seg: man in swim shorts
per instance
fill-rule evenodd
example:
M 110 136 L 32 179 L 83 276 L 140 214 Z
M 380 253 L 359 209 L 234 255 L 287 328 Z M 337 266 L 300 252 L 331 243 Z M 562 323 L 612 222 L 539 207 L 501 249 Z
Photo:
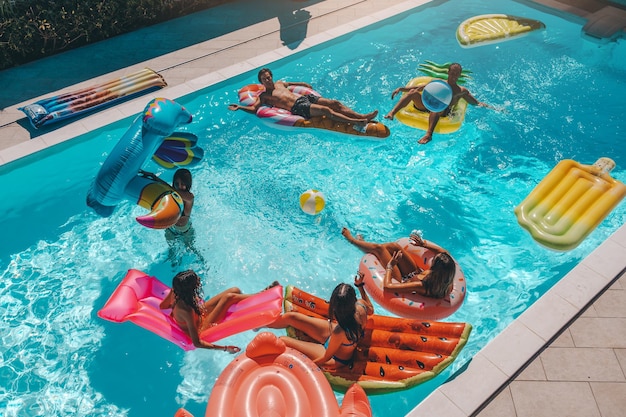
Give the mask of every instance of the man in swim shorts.
M 378 113 L 377 109 L 367 114 L 360 114 L 349 108 L 337 100 L 328 99 L 311 94 L 303 96 L 294 93 L 287 88 L 290 86 L 303 86 L 308 88 L 312 88 L 308 83 L 300 82 L 292 82 L 278 81 L 274 82 L 272 72 L 267 68 L 262 68 L 258 74 L 258 78 L 265 88 L 265 91 L 258 96 L 253 104 L 248 106 L 244 106 L 237 104 L 230 104 L 228 108 L 233 111 L 241 109 L 254 114 L 260 106 L 266 105 L 291 111 L 294 114 L 299 115 L 307 119 L 318 116 L 323 116 L 339 122 L 351 123 L 357 125 L 365 125 L 373 119 Z
M 318 101 L 318 96 L 311 94 L 305 95 L 299 97 L 295 102 L 290 111 L 293 114 L 301 116 L 307 119 L 311 119 L 310 107 L 311 109 L 311 104 L 316 104 Z
M 446 109 L 440 112 L 431 112 L 423 105 L 421 94 L 426 84 L 420 85 L 413 87 L 399 87 L 394 90 L 391 97 L 393 99 L 400 91 L 405 93 L 394 107 L 384 118 L 392 120 L 396 113 L 407 105 L 412 101 L 414 106 L 417 110 L 429 113 L 429 118 L 428 129 L 426 133 L 418 142 L 420 144 L 425 144 L 431 141 L 434 130 L 440 118 L 449 115 L 460 99 L 464 99 L 468 104 L 494 109 L 493 107 L 485 103 L 479 101 L 471 94 L 467 88 L 458 85 L 458 80 L 462 72 L 461 64 L 453 63 L 448 67 L 448 77 L 447 82 L 453 90 L 453 96 L 449 105 Z

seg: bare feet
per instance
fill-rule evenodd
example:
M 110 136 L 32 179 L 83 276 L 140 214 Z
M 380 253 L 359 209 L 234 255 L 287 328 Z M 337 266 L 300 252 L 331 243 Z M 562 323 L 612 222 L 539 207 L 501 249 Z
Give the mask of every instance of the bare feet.
M 388 113 L 388 114 L 383 117 L 386 119 L 393 120 L 395 115 L 391 112 Z
M 370 121 L 378 115 L 378 110 L 375 110 L 370 113 L 366 114 L 365 117 L 369 123 L 369 121 Z
M 345 226 L 343 229 L 342 227 L 342 235 L 350 242 L 355 242 L 359 240 L 363 241 L 363 237 L 359 234 L 355 239 L 351 233 Z
M 344 237 L 349 241 L 351 242 L 354 240 L 355 240 L 350 231 L 345 227 L 343 227 L 341 232 Z
M 432 140 L 432 134 L 428 133 L 422 137 L 418 142 L 420 144 L 426 144 Z

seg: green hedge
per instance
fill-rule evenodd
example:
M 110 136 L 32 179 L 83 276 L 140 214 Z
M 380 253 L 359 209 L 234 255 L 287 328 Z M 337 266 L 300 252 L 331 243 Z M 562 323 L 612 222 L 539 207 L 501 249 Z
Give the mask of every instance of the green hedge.
M 227 2 L 227 0 L 41 0 L 0 0 L 0 70 L 21 64 L 111 37 Z

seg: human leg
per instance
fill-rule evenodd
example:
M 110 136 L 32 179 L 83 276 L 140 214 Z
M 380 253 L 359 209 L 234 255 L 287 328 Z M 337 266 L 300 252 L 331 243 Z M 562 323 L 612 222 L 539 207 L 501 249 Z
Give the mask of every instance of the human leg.
M 226 312 L 231 305 L 236 303 L 251 296 L 251 294 L 242 294 L 240 288 L 234 287 L 226 290 L 211 298 L 205 302 L 204 307 L 206 314 L 202 319 L 202 327 L 207 327 L 214 323 L 219 322 L 225 316 Z
M 388 114 L 383 117 L 389 120 L 393 119 L 396 113 L 409 104 L 413 101 L 414 103 L 418 103 L 417 106 L 421 105 L 421 94 L 415 89 L 411 89 L 410 91 L 400 97 L 400 98 L 396 104 L 393 108 Z
M 432 135 L 441 115 L 441 113 L 437 113 L 431 112 L 429 115 L 429 123 L 427 133 L 417 142 L 420 144 L 425 144 L 431 141 L 432 139 Z
M 303 341 L 289 337 L 281 336 L 280 339 L 284 342 L 286 346 L 295 349 L 304 354 L 311 359 L 317 359 L 325 354 L 326 349 L 323 344 L 312 342 Z
M 305 333 L 313 339 L 322 344 L 327 340 L 330 335 L 331 330 L 330 323 L 326 320 L 320 318 L 310 317 L 297 312 L 286 312 L 275 321 L 266 327 L 278 329 L 289 327 L 292 327 Z
M 401 276 L 412 272 L 418 269 L 410 254 L 403 249 L 400 245 L 394 242 L 378 243 L 368 242 L 362 239 L 355 238 L 348 229 L 344 227 L 342 230 L 342 235 L 351 243 L 366 253 L 370 253 L 376 257 L 381 263 L 381 264 L 386 266 L 391 260 L 396 252 L 400 252 L 402 255 L 398 261 L 397 268 L 394 268 L 392 274 L 395 279 L 401 279 Z
M 364 114 L 357 112 L 345 105 L 341 102 L 337 100 L 324 98 L 325 97 L 318 97 L 315 103 L 328 108 L 335 112 L 348 117 L 352 119 L 365 119 L 368 121 L 372 120 L 378 114 L 377 110 Z
M 324 116 L 329 118 L 332 120 L 340 122 L 358 124 L 364 124 L 369 121 L 365 117 L 357 118 L 350 117 L 343 114 L 339 113 L 328 107 L 317 104 L 311 104 L 310 111 L 311 116 Z

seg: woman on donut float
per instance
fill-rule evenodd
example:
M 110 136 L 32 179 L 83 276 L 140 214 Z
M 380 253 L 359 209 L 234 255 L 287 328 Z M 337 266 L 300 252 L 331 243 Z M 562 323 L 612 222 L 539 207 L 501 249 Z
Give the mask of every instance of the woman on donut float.
M 367 114 L 360 114 L 349 108 L 337 100 L 333 100 L 311 94 L 303 95 L 296 94 L 290 90 L 288 86 L 300 86 L 313 89 L 308 83 L 278 81 L 274 82 L 271 70 L 263 67 L 258 74 L 258 79 L 265 89 L 251 105 L 230 104 L 228 108 L 233 111 L 240 109 L 253 114 L 263 105 L 289 110 L 293 114 L 309 119 L 316 116 L 324 116 L 336 121 L 355 124 L 355 129 L 359 127 L 364 128 L 378 113 L 377 109 Z
M 423 269 L 416 263 L 413 257 L 402 246 L 395 242 L 384 243 L 380 244 L 368 242 L 362 239 L 353 237 L 351 233 L 347 228 L 343 228 L 342 233 L 347 240 L 364 252 L 373 254 L 386 268 L 383 284 L 384 290 L 400 293 L 415 293 L 427 297 L 441 299 L 447 296 L 452 290 L 456 269 L 456 264 L 448 252 L 436 244 L 422 239 L 419 235 L 412 233 L 409 239 L 412 245 L 429 249 L 437 253 L 433 258 L 429 269 Z
M 351 285 L 343 283 L 338 285 L 334 290 L 329 301 L 329 320 L 316 317 L 311 317 L 299 312 L 287 312 L 267 327 L 274 328 L 282 328 L 291 327 L 305 334 L 314 341 L 310 342 L 283 336 L 281 338 L 287 346 L 295 349 L 303 353 L 313 360 L 317 365 L 338 366 L 351 366 L 357 344 L 363 335 L 368 315 L 373 314 L 374 308 L 367 294 L 364 290 L 361 276 L 356 276 L 355 285 L 359 290 L 362 299 L 357 299 L 355 290 Z M 336 320 L 334 327 L 330 320 Z

